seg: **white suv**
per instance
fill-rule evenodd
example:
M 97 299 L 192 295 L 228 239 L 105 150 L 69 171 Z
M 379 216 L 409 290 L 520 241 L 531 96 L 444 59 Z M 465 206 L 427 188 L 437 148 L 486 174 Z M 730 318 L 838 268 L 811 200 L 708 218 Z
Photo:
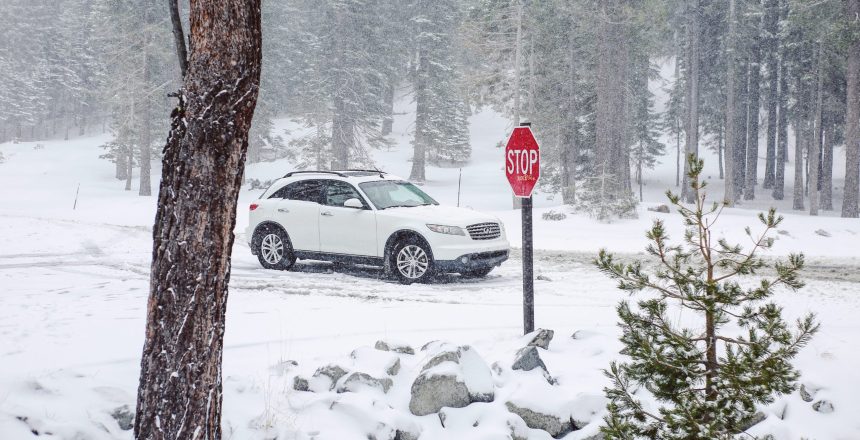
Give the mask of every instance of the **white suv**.
M 306 259 L 382 266 L 404 283 L 429 280 L 435 273 L 453 272 L 472 277 L 483 277 L 508 258 L 509 246 L 502 224 L 497 218 L 468 209 L 442 206 L 416 186 L 400 178 L 377 171 L 351 170 L 347 171 L 298 171 L 289 173 L 272 184 L 250 207 L 249 225 L 246 234 L 250 248 L 265 268 L 287 270 L 299 259 Z

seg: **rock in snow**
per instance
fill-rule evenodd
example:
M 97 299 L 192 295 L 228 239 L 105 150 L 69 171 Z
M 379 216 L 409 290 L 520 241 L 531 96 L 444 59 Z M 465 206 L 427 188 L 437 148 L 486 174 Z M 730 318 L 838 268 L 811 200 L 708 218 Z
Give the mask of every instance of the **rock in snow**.
M 553 338 L 554 334 L 554 330 L 543 329 L 539 329 L 530 334 L 531 338 L 527 345 L 532 346 L 539 347 L 544 349 L 548 349 L 549 345 Z
M 329 379 L 328 389 L 333 390 L 338 381 L 344 376 L 348 373 L 345 369 L 337 365 L 331 364 L 326 366 L 321 367 L 313 374 L 313 378 L 325 378 Z
M 117 422 L 120 428 L 125 431 L 131 430 L 133 428 L 134 414 L 130 409 L 129 405 L 124 405 L 114 409 L 111 415 Z
M 830 401 L 826 400 L 821 400 L 813 403 L 813 409 L 818 412 L 823 413 L 832 413 L 834 410 L 834 406 Z
M 807 388 L 806 384 L 802 384 L 799 391 L 800 396 L 803 401 L 807 402 L 811 402 L 813 401 L 813 397 L 815 393 L 817 390 L 813 389 L 811 390 Z
M 490 370 L 484 361 L 472 347 L 462 346 L 440 352 L 422 366 L 421 372 L 412 384 L 409 408 L 412 414 L 420 416 L 436 413 L 443 407 L 462 408 L 474 402 L 491 402 L 494 397 L 494 387 Z
M 579 428 L 573 424 L 572 418 L 565 419 L 556 415 L 546 414 L 527 408 L 519 406 L 512 402 L 506 402 L 506 406 L 509 411 L 521 417 L 528 427 L 545 431 L 555 438 L 559 438 L 572 431 Z
M 346 378 L 337 388 L 337 393 L 350 392 L 359 392 L 367 388 L 375 389 L 387 394 L 394 382 L 389 378 L 377 379 L 365 373 L 359 372 L 355 372 L 346 377 Z
M 299 391 L 309 391 L 309 384 L 307 379 L 300 376 L 295 376 L 293 380 L 293 389 Z
M 530 345 L 519 350 L 516 355 L 511 368 L 514 370 L 529 371 L 536 369 L 540 369 L 544 377 L 548 383 L 552 384 L 556 383 L 550 374 L 544 362 L 540 357 L 538 350 L 536 346 Z
M 398 353 L 405 354 L 414 355 L 415 351 L 412 347 L 406 344 L 398 343 L 390 341 L 383 341 L 381 340 L 376 342 L 375 347 L 377 350 L 388 351 L 392 351 Z

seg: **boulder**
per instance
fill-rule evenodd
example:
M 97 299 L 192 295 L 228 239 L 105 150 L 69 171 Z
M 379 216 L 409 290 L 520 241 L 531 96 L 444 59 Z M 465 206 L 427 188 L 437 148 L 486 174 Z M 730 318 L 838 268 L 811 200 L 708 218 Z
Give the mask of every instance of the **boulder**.
M 412 414 L 420 416 L 439 412 L 442 407 L 461 408 L 475 402 L 491 402 L 494 397 L 494 388 L 490 369 L 474 349 L 468 346 L 463 346 L 440 352 L 424 364 L 420 373 L 413 383 L 411 389 L 411 397 L 409 407 Z
M 767 417 L 763 412 L 757 411 L 751 416 L 747 419 L 740 422 L 738 430 L 738 433 L 742 433 L 746 431 L 765 420 Z
M 802 384 L 799 390 L 799 393 L 802 400 L 806 402 L 812 402 L 813 400 L 814 394 L 818 391 L 814 389 L 810 390 L 805 384 Z
M 834 410 L 834 406 L 830 401 L 826 400 L 819 400 L 813 404 L 813 409 L 818 412 L 823 413 L 832 413 Z
M 541 274 L 540 274 L 536 276 L 536 279 L 542 281 L 547 281 L 549 282 L 554 281 L 551 278 L 545 275 Z
M 389 378 L 377 379 L 365 373 L 359 372 L 354 372 L 346 377 L 337 387 L 337 393 L 352 392 L 358 392 L 368 388 L 379 390 L 383 393 L 387 393 L 393 385 L 393 381 Z
M 354 349 L 349 356 L 353 359 L 353 370 L 365 372 L 372 376 L 379 377 L 383 375 L 393 376 L 399 374 L 401 367 L 401 363 L 399 354 L 389 351 L 383 351 L 367 346 Z
M 506 402 L 506 406 L 509 411 L 521 417 L 528 427 L 545 431 L 555 438 L 560 438 L 570 432 L 578 429 L 571 418 L 564 418 L 556 415 L 539 412 L 525 407 L 519 406 L 512 402 Z
M 536 346 L 529 345 L 519 350 L 516 355 L 512 368 L 513 370 L 530 371 L 536 369 L 540 369 L 544 377 L 548 383 L 553 384 L 555 383 L 546 366 L 540 357 L 538 350 Z
M 300 376 L 295 376 L 293 380 L 293 389 L 299 391 L 310 391 L 309 387 L 309 383 L 307 379 Z
M 130 409 L 129 405 L 124 405 L 114 409 L 110 414 L 113 419 L 117 422 L 121 430 L 127 431 L 133 428 L 134 417 L 134 413 Z
M 670 213 L 670 209 L 667 205 L 663 204 L 662 204 L 655 207 L 651 207 L 647 208 L 649 211 L 661 213 Z
M 333 390 L 340 379 L 348 373 L 348 371 L 338 365 L 330 364 L 317 369 L 311 378 L 318 379 L 328 379 L 328 389 Z
M 531 338 L 527 345 L 528 346 L 532 346 L 539 347 L 544 349 L 548 349 L 550 343 L 553 338 L 554 334 L 554 330 L 543 329 L 539 329 L 530 334 Z
M 398 343 L 390 341 L 384 341 L 380 340 L 376 342 L 375 347 L 378 350 L 386 351 L 390 351 L 403 354 L 414 355 L 415 353 L 414 349 L 410 346 L 406 344 Z
M 815 231 L 816 234 L 823 237 L 831 237 L 831 235 L 828 231 L 821 229 L 819 229 Z

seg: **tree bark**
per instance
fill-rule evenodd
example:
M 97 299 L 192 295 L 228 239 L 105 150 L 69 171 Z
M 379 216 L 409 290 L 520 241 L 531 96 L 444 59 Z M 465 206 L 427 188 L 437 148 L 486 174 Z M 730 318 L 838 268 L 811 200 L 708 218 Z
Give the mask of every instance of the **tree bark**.
M 430 98 L 427 81 L 429 73 L 428 70 L 429 67 L 427 58 L 419 47 L 419 54 L 418 67 L 416 73 L 416 87 L 415 92 L 416 106 L 415 137 L 413 143 L 413 157 L 412 168 L 410 174 L 410 180 L 423 183 L 426 179 L 426 159 L 428 143 L 427 130 L 431 129 L 429 122 L 427 104 Z
M 772 189 L 774 184 L 776 164 L 777 109 L 778 97 L 778 68 L 779 64 L 778 51 L 778 38 L 779 0 L 765 0 L 764 31 L 765 35 L 764 42 L 765 46 L 766 74 L 768 91 L 767 92 L 767 120 L 766 153 L 765 174 L 763 184 L 763 189 Z
M 349 156 L 354 147 L 355 137 L 355 129 L 353 120 L 342 97 L 335 95 L 334 102 L 334 112 L 332 122 L 332 145 L 333 161 L 330 168 L 343 170 L 349 168 Z
M 687 12 L 689 23 L 686 31 L 687 35 L 687 66 L 686 79 L 687 85 L 686 102 L 686 127 L 685 152 L 687 156 L 698 157 L 699 111 L 699 50 L 699 0 L 688 0 L 687 7 Z M 682 180 L 681 197 L 688 203 L 693 203 L 695 195 L 691 189 L 688 174 L 690 170 L 688 159 L 684 157 L 684 173 Z
M 803 116 L 797 115 L 794 123 L 795 143 L 794 166 L 793 203 L 793 209 L 798 210 L 804 210 L 804 177 L 805 173 L 804 160 L 804 152 L 807 134 L 805 127 L 806 123 Z M 802 98 L 804 95 L 802 89 L 799 94 Z
M 842 208 L 842 217 L 857 218 L 860 213 L 858 206 L 860 199 L 860 38 L 855 38 L 848 51 L 846 71 L 847 76 L 845 137 L 846 151 L 846 168 L 844 198 Z M 860 0 L 847 0 L 847 20 L 856 31 L 860 25 Z
M 186 44 L 179 9 L 178 0 L 168 0 L 175 46 L 177 56 L 180 68 L 181 77 L 185 78 L 188 68 L 188 58 Z
M 760 41 L 761 29 L 757 28 L 751 44 L 751 51 L 749 67 L 748 111 L 746 164 L 744 192 L 744 200 L 755 200 L 755 189 L 757 182 L 759 141 L 760 92 L 761 70 L 760 60 L 761 56 Z
M 833 185 L 832 181 L 833 173 L 833 159 L 834 147 L 832 139 L 832 133 L 835 127 L 833 123 L 824 123 L 825 128 L 823 138 L 823 148 L 822 171 L 822 182 L 820 190 L 821 194 L 821 209 L 829 211 L 833 210 L 832 195 L 832 191 Z
M 151 196 L 151 151 L 152 147 L 151 130 L 151 110 L 150 105 L 149 90 L 151 86 L 152 40 L 153 27 L 155 26 L 152 8 L 148 4 L 144 4 L 144 20 L 145 24 L 143 56 L 142 78 L 142 82 L 145 92 L 142 103 L 139 106 L 141 124 L 140 129 L 139 151 L 140 161 L 139 192 L 140 196 Z
M 395 77 L 392 75 L 387 78 L 384 96 L 387 114 L 383 119 L 381 126 L 381 135 L 385 136 L 391 133 L 393 128 L 393 121 L 395 89 L 396 89 Z
M 820 206 L 819 187 L 821 148 L 823 101 L 823 80 L 824 46 L 823 42 L 818 42 L 817 75 L 816 95 L 815 114 L 813 128 L 813 140 L 808 150 L 809 160 L 809 176 L 808 176 L 810 207 L 810 215 L 817 216 Z
M 226 306 L 237 199 L 242 180 L 250 126 L 258 94 L 261 58 L 260 0 L 190 0 L 190 59 L 179 104 L 172 114 L 171 130 L 165 147 L 157 213 L 153 230 L 153 255 L 145 341 L 143 351 L 134 430 L 136 439 L 220 439 L 222 394 L 221 367 Z
M 774 182 L 772 196 L 775 200 L 784 200 L 784 180 L 788 149 L 787 143 L 788 133 L 787 103 L 789 92 L 788 79 L 788 70 L 783 59 L 784 55 L 784 45 L 780 42 L 778 46 L 777 56 L 778 60 L 777 77 L 778 77 L 777 106 L 778 115 L 777 122 L 777 137 Z M 779 16 L 781 20 L 786 17 L 786 5 L 785 0 L 781 0 L 779 8 L 780 9 Z
M 736 167 L 735 159 L 738 139 L 736 126 L 738 121 L 736 101 L 737 97 L 736 78 L 737 72 L 736 35 L 737 21 L 736 0 L 730 0 L 729 7 L 729 21 L 727 57 L 728 61 L 727 73 L 726 106 L 726 139 L 725 170 L 726 176 L 725 180 L 724 201 L 729 206 L 734 206 L 735 199 Z

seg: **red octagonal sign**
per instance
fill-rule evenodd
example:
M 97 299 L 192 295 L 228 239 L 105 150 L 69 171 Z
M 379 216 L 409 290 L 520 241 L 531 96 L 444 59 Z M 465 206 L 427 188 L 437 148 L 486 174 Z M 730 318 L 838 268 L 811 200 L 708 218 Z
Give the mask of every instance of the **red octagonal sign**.
M 529 126 L 515 127 L 507 143 L 505 151 L 505 165 L 506 175 L 515 195 L 519 197 L 530 197 L 534 188 L 540 177 L 540 155 L 539 146 Z

